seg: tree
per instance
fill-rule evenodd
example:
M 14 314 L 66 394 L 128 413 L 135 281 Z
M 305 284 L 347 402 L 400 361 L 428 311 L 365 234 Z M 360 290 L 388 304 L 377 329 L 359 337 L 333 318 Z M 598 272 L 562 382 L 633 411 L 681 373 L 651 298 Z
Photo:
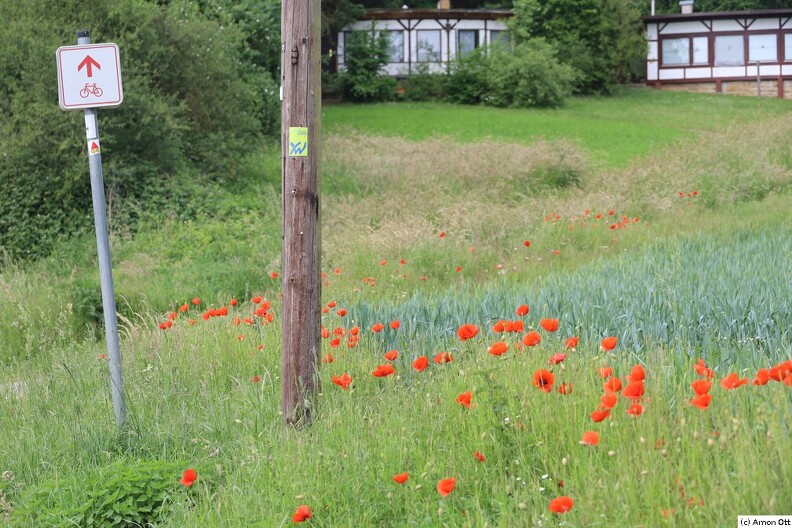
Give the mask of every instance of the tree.
M 610 93 L 618 83 L 633 79 L 640 75 L 646 54 L 646 47 L 640 15 L 639 0 L 515 0 L 514 5 L 515 16 L 510 21 L 512 32 L 518 40 L 527 40 L 538 37 L 546 39 L 558 49 L 559 59 L 582 73 L 576 89 L 581 93 Z

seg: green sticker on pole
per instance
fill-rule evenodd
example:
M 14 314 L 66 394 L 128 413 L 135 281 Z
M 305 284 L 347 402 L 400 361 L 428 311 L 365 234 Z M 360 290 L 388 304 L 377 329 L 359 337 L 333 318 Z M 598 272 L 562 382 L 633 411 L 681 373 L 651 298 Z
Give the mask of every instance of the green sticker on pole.
M 288 139 L 289 143 L 289 157 L 306 157 L 308 154 L 308 127 L 289 127 L 289 135 Z

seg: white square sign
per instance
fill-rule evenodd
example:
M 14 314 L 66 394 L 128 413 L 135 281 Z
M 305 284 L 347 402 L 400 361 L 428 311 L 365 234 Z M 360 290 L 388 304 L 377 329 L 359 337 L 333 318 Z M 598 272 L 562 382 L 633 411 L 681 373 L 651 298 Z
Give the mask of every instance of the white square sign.
M 118 107 L 122 102 L 123 96 L 118 45 L 112 43 L 104 43 L 61 47 L 56 51 L 58 78 L 59 104 L 62 109 L 67 110 L 102 107 Z

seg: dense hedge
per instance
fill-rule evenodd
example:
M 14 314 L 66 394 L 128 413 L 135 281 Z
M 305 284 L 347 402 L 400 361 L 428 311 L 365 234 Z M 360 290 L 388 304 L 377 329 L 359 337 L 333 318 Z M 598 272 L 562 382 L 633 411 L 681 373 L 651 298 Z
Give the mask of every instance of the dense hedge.
M 266 63 L 273 53 L 255 49 L 240 28 L 245 18 L 237 14 L 220 15 L 194 2 L 155 3 L 138 0 L 103 2 L 29 0 L 0 3 L 0 98 L 0 229 L 0 248 L 15 258 L 46 255 L 56 240 L 62 237 L 93 230 L 91 196 L 82 112 L 64 112 L 58 108 L 55 53 L 59 46 L 76 44 L 76 30 L 90 29 L 93 42 L 116 42 L 120 48 L 125 101 L 120 108 L 99 111 L 99 125 L 111 221 L 130 227 L 153 195 L 166 194 L 176 173 L 208 174 L 212 180 L 233 178 L 240 167 L 239 159 L 279 125 L 279 112 L 276 87 Z M 273 2 L 260 2 L 262 11 Z

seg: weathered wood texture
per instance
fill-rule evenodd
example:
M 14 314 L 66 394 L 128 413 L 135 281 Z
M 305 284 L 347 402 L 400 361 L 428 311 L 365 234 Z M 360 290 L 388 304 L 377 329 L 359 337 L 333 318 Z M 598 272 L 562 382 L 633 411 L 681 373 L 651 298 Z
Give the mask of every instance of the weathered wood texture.
M 283 221 L 282 268 L 282 394 L 281 411 L 287 424 L 300 427 L 311 424 L 314 395 L 319 389 L 319 380 L 316 372 L 320 353 L 320 315 L 321 291 L 320 264 L 321 246 L 319 204 L 321 118 L 320 51 L 320 0 L 284 0 L 282 4 L 282 81 L 283 97 L 281 110 Z M 307 156 L 297 157 L 289 155 L 289 127 L 308 127 Z

